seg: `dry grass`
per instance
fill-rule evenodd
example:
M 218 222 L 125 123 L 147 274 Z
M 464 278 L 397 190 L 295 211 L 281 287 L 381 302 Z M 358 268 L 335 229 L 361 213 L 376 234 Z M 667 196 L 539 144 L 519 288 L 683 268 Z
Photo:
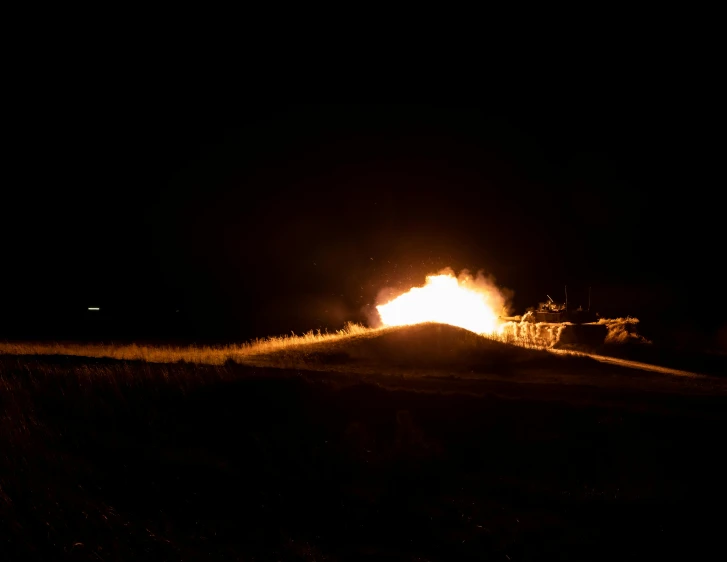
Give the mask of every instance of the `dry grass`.
M 0 342 L 0 354 L 13 355 L 58 355 L 143 361 L 155 363 L 172 363 L 181 361 L 200 364 L 221 365 L 230 360 L 242 364 L 258 364 L 262 361 L 269 364 L 265 359 L 275 357 L 279 363 L 281 358 L 288 356 L 303 357 L 314 351 L 313 347 L 323 345 L 328 349 L 336 348 L 343 344 L 347 345 L 360 339 L 387 333 L 399 328 L 369 328 L 349 322 L 344 328 L 334 333 L 325 333 L 310 331 L 304 334 L 262 338 L 245 343 L 216 346 L 204 346 L 190 345 L 186 346 L 86 343 L 64 342 Z M 479 342 L 485 339 L 531 349 L 545 349 L 542 339 L 531 333 L 514 333 L 507 331 L 500 334 L 491 334 L 483 338 L 472 333 L 472 337 L 463 336 L 468 342 Z
M 64 343 L 0 343 L 0 354 L 19 356 L 71 356 L 141 362 L 149 364 L 171 364 L 183 362 L 192 366 L 223 366 L 228 362 L 253 367 L 318 371 L 342 371 L 364 375 L 385 373 L 407 377 L 460 374 L 490 374 L 510 372 L 514 369 L 554 367 L 556 362 L 560 371 L 573 371 L 575 358 L 556 357 L 525 332 L 518 338 L 512 333 L 495 334 L 484 337 L 462 328 L 442 324 L 428 323 L 409 326 L 372 329 L 350 323 L 343 329 L 332 334 L 311 331 L 305 334 L 266 338 L 245 343 L 220 346 L 172 346 Z M 133 368 L 144 370 L 144 365 Z
M 310 331 L 302 335 L 295 335 L 263 338 L 244 343 L 220 346 L 199 346 L 195 345 L 183 346 L 147 345 L 129 344 L 103 344 L 62 342 L 22 343 L 0 342 L 0 354 L 15 355 L 60 355 L 128 360 L 137 360 L 155 363 L 172 363 L 182 361 L 201 364 L 220 365 L 229 360 L 246 364 L 248 359 L 287 349 L 310 345 L 315 343 L 330 342 L 365 333 L 370 333 L 374 330 L 349 322 L 343 329 L 333 333 L 325 333 Z

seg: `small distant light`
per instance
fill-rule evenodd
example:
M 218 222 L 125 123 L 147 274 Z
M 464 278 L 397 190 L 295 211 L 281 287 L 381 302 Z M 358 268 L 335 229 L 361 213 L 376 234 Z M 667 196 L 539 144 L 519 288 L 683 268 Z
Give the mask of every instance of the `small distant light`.
M 88 307 L 88 310 L 93 311 L 98 311 L 101 309 L 98 307 Z

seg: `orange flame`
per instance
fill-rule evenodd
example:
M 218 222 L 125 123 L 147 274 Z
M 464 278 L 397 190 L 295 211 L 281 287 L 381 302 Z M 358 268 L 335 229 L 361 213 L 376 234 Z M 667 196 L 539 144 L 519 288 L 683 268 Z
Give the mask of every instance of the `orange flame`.
M 439 274 L 427 276 L 424 287 L 416 287 L 386 303 L 376 307 L 384 326 L 399 326 L 416 324 L 426 322 L 436 322 L 461 327 L 479 334 L 491 334 L 500 330 L 498 311 L 504 307 L 505 299 L 496 287 L 479 275 L 474 279 L 465 271 L 457 278 L 450 269 Z

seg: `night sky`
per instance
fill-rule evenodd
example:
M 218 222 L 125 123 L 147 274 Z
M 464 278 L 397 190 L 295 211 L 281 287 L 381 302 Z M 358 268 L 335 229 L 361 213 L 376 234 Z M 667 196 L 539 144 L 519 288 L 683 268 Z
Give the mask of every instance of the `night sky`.
M 334 103 L 336 92 L 302 103 L 303 91 L 232 91 L 213 85 L 109 80 L 75 83 L 34 105 L 10 153 L 15 171 L 5 178 L 2 211 L 3 295 L 0 337 L 171 339 L 242 339 L 318 328 L 339 329 L 347 320 L 364 321 L 381 288 L 409 288 L 443 267 L 482 269 L 514 293 L 513 310 L 520 313 L 549 294 L 559 300 L 566 284 L 574 302 L 592 286 L 593 307 L 604 314 L 630 314 L 679 326 L 716 321 L 713 309 L 720 302 L 723 207 L 718 203 L 722 185 L 706 171 L 717 156 L 711 141 L 709 117 L 696 102 L 661 87 L 642 87 L 629 82 L 531 82 L 498 94 L 490 87 L 396 93 L 397 103 Z M 102 307 L 100 315 L 89 317 L 88 306 Z M 383 83 L 375 99 L 387 97 Z

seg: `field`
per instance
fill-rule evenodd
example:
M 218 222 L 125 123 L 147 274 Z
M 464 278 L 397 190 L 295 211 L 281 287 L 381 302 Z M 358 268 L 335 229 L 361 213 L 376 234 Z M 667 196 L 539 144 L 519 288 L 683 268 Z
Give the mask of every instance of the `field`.
M 273 339 L 240 346 L 180 348 L 132 345 L 0 344 L 0 560 L 503 560 L 687 560 L 721 552 L 727 484 L 724 448 L 727 413 L 727 378 L 716 376 L 673 376 L 606 365 L 579 354 L 558 354 L 483 338 L 461 329 L 437 324 L 373 331 L 350 326 L 344 333 Z

